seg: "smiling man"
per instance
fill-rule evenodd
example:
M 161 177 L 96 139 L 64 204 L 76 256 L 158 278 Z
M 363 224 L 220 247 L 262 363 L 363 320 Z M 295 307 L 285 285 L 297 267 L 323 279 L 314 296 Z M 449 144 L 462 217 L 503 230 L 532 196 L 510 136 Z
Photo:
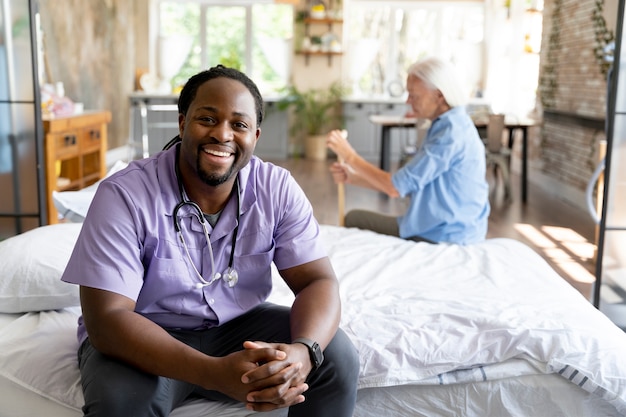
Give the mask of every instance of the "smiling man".
M 355 348 L 338 326 L 341 311 L 337 279 L 319 238 L 319 229 L 308 200 L 288 172 L 253 156 L 263 117 L 263 101 L 255 84 L 241 72 L 220 65 L 191 77 L 179 97 L 179 134 L 164 151 L 144 160 L 135 161 L 100 184 L 62 280 L 80 285 L 83 316 L 78 320 L 79 362 L 85 402 L 85 416 L 164 416 L 191 396 L 244 403 L 249 410 L 266 411 L 288 407 L 290 416 L 352 416 L 359 366 Z M 296 298 L 290 309 L 265 302 L 272 288 L 271 267 L 272 261 Z

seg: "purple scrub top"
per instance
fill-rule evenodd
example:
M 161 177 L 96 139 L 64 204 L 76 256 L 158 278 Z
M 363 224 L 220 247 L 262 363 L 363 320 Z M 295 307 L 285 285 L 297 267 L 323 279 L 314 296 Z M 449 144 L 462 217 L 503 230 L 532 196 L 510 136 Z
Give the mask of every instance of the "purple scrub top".
M 239 275 L 238 283 L 233 288 L 221 279 L 199 289 L 196 284 L 200 282 L 175 231 L 172 214 L 176 205 L 182 200 L 175 172 L 176 146 L 148 158 L 131 162 L 128 167 L 103 181 L 99 186 L 62 279 L 66 282 L 118 293 L 136 301 L 136 311 L 165 328 L 200 329 L 215 326 L 233 319 L 266 300 L 272 289 L 271 266 L 273 261 L 279 271 L 325 257 L 326 253 L 319 238 L 319 226 L 313 215 L 311 204 L 288 171 L 254 157 L 239 173 L 241 208 L 233 265 Z M 179 222 L 193 263 L 206 281 L 210 281 L 212 275 L 209 249 L 200 223 L 187 204 L 178 211 Z M 229 199 L 214 229 L 207 223 L 217 272 L 223 273 L 228 265 L 237 218 L 237 197 Z M 78 338 L 81 344 L 87 336 L 81 316 L 79 320 Z

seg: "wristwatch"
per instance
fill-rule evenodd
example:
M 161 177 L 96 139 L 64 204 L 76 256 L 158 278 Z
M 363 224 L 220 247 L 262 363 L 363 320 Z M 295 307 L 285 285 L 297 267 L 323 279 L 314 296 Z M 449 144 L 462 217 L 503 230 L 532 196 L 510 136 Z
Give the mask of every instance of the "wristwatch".
M 303 344 L 308 347 L 311 362 L 313 367 L 312 371 L 316 370 L 320 367 L 323 362 L 324 358 L 323 353 L 318 343 L 312 340 L 305 338 L 297 338 L 292 341 L 292 343 L 299 343 Z

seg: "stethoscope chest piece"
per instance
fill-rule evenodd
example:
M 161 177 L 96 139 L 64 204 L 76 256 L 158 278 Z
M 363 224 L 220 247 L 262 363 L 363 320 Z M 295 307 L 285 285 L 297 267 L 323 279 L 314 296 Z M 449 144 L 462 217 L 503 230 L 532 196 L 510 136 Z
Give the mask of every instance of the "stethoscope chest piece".
M 228 267 L 224 272 L 222 275 L 222 278 L 225 282 L 230 288 L 234 287 L 237 283 L 239 278 L 238 273 L 234 268 L 230 267 Z

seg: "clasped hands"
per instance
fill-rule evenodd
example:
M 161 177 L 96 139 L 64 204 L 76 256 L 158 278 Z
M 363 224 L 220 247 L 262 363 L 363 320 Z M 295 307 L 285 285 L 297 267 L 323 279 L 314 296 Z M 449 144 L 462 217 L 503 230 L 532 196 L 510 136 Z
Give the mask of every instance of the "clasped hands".
M 255 411 L 269 411 L 305 402 L 304 392 L 309 388 L 305 381 L 312 368 L 307 347 L 301 344 L 291 344 L 256 342 L 245 341 L 244 350 L 230 354 L 220 361 L 224 367 L 224 372 L 219 373 L 222 377 L 220 387 L 220 391 L 234 399 L 245 403 L 247 409 Z

